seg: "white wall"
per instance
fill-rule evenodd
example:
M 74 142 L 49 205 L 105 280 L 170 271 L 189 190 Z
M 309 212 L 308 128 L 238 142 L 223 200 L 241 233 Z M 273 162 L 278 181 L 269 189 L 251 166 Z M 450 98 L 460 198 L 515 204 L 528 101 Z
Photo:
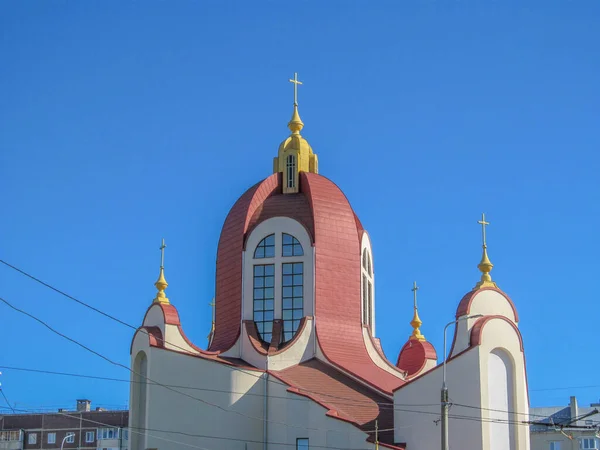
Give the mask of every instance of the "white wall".
M 441 404 L 442 368 L 439 366 L 394 392 L 394 422 L 396 442 L 407 442 L 407 449 L 420 450 L 431 450 L 441 448 L 441 426 L 439 422 L 441 415 Z M 481 383 L 479 371 L 479 349 L 476 348 L 447 363 L 447 384 L 451 401 L 455 403 L 470 405 L 481 405 Z M 482 428 L 480 421 L 482 411 L 478 409 L 459 408 L 455 405 L 450 408 L 449 434 L 450 449 L 461 450 L 482 450 L 483 446 Z M 454 416 L 466 416 L 476 420 L 459 419 Z
M 366 442 L 367 434 L 348 422 L 326 416 L 327 409 L 307 398 L 296 394 L 287 392 L 287 386 L 276 382 L 269 382 L 268 391 L 270 396 L 268 408 L 270 420 L 274 420 L 281 423 L 268 423 L 268 430 L 269 444 L 268 450 L 281 450 L 286 449 L 295 450 L 296 438 L 309 438 L 309 448 L 334 448 L 351 450 L 356 449 L 374 449 L 374 445 Z M 275 380 L 272 376 L 270 380 Z

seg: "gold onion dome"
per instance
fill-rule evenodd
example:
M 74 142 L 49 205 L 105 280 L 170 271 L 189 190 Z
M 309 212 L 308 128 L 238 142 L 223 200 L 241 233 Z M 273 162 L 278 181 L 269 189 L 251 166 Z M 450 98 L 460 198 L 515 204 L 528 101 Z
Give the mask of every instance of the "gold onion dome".
M 167 282 L 164 275 L 164 250 L 166 247 L 164 239 L 160 248 L 161 252 L 161 264 L 160 269 L 159 276 L 157 280 L 154 284 L 158 291 L 154 300 L 154 303 L 170 304 L 169 300 L 166 296 L 165 291 L 168 286 Z

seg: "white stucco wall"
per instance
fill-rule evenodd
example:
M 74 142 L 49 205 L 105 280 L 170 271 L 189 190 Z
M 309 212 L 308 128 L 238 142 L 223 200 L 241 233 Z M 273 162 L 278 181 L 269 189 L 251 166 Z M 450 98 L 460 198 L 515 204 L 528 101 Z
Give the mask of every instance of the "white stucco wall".
M 481 290 L 474 294 L 468 315 L 498 315 L 506 317 L 518 326 L 514 312 L 509 301 L 501 293 L 491 290 Z M 477 319 L 467 319 L 459 321 L 457 325 L 456 341 L 450 356 L 454 356 L 469 347 L 470 331 Z
M 407 442 L 407 449 L 420 450 L 438 449 L 441 445 L 441 426 L 439 422 L 441 415 L 441 405 L 442 367 L 438 367 L 409 383 L 394 393 L 394 422 L 396 442 Z M 481 389 L 479 369 L 479 349 L 476 348 L 447 363 L 447 384 L 451 401 L 459 404 L 481 405 Z M 458 450 L 481 450 L 483 441 L 481 423 L 475 420 L 460 420 L 452 417 L 458 415 L 479 419 L 482 411 L 475 409 L 461 409 L 459 413 L 456 405 L 450 409 L 449 430 L 450 448 Z
M 492 436 L 502 436 L 504 432 L 509 435 L 502 448 L 521 450 L 529 450 L 529 432 L 527 426 L 496 426 L 492 421 L 498 418 L 513 421 L 527 420 L 528 410 L 528 399 L 524 359 L 518 334 L 510 324 L 503 319 L 495 318 L 486 323 L 482 330 L 481 345 L 472 348 L 447 363 L 447 384 L 452 405 L 449 415 L 449 447 L 464 450 L 492 449 Z M 395 437 L 397 442 L 407 442 L 409 448 L 426 450 L 440 447 L 441 428 L 434 421 L 440 419 L 441 411 L 440 399 L 442 382 L 442 368 L 439 366 L 394 392 L 395 416 Z M 510 361 L 510 375 L 493 372 L 503 368 L 497 364 L 496 354 L 504 354 Z M 507 390 L 506 395 L 496 392 L 503 387 Z M 502 406 L 504 401 L 509 407 Z
M 268 423 L 268 435 L 270 444 L 267 450 L 295 449 L 296 438 L 309 438 L 309 448 L 334 448 L 351 450 L 356 449 L 374 449 L 374 445 L 366 442 L 367 434 L 348 422 L 326 416 L 327 409 L 307 398 L 296 394 L 287 392 L 287 386 L 277 381 L 268 383 L 269 400 L 268 407 L 269 418 L 282 424 Z
M 157 448 L 169 450 L 185 448 L 186 444 L 211 449 L 240 450 L 255 450 L 262 449 L 263 429 L 264 382 L 262 372 L 236 369 L 222 364 L 196 357 L 156 348 L 148 348 L 141 339 L 135 338 L 132 358 L 142 349 L 148 356 L 148 379 L 147 394 L 146 427 L 148 429 L 145 444 L 146 448 Z M 134 424 L 138 413 L 134 404 L 130 412 L 130 424 Z M 167 385 L 196 399 L 177 393 L 162 385 Z M 152 381 L 158 381 L 161 385 L 152 384 Z M 183 435 L 175 432 L 191 434 L 192 436 Z M 230 438 L 225 440 L 218 437 Z

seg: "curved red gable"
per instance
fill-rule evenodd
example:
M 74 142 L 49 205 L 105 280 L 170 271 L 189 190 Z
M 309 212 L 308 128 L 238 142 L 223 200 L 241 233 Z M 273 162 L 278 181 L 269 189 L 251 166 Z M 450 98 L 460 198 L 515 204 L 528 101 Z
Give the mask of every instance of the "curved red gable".
M 432 344 L 426 341 L 422 341 L 414 339 L 409 339 L 400 352 L 396 366 L 400 369 L 407 372 L 408 376 L 412 376 L 420 372 L 423 368 L 428 360 L 437 360 L 437 354 Z
M 515 318 L 515 322 L 519 322 L 518 314 L 515 306 L 513 302 L 508 295 L 501 290 L 497 288 L 491 287 L 483 287 L 485 288 L 475 289 L 465 294 L 459 303 L 456 313 L 456 318 L 469 314 L 472 302 L 475 296 L 479 293 L 486 290 L 491 290 L 497 292 L 503 296 L 509 303 L 514 313 Z

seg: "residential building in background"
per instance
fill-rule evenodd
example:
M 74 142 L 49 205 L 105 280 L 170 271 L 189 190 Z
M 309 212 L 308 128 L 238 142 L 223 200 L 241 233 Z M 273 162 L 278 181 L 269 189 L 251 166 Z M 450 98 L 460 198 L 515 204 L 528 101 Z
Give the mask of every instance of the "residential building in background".
M 600 403 L 593 403 L 588 407 L 579 407 L 575 396 L 571 396 L 569 405 L 565 406 L 530 408 L 531 420 L 535 423 L 530 426 L 531 441 L 531 450 L 591 450 L 600 449 Z
M 129 411 L 125 410 L 105 410 L 101 408 L 91 409 L 91 401 L 86 399 L 77 400 L 77 409 L 73 411 L 58 410 L 57 412 L 41 413 L 21 413 L 0 415 L 0 450 L 26 450 L 33 449 L 40 450 L 60 449 L 62 444 L 62 449 L 111 450 L 128 450 L 128 425 Z

